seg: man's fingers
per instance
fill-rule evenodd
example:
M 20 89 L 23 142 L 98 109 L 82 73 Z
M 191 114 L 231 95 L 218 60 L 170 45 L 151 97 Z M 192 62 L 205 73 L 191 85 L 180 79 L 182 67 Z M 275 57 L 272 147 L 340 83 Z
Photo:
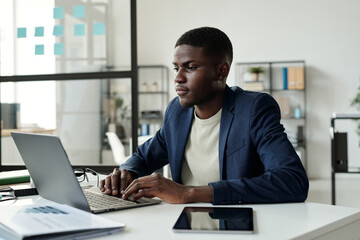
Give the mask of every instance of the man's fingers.
M 156 192 L 158 191 L 156 187 L 155 188 L 151 188 L 141 189 L 135 194 L 133 196 L 133 201 L 135 201 L 140 198 L 143 197 L 152 198 L 154 197 Z
M 129 183 L 132 179 L 129 178 L 131 178 L 130 173 L 126 170 L 121 170 L 120 173 L 121 173 L 120 180 L 120 191 L 121 191 L 125 190 Z
M 135 194 L 136 194 L 140 191 L 143 191 L 149 188 L 151 188 L 158 185 L 157 184 L 155 181 L 142 181 L 142 179 L 141 178 L 134 181 L 123 191 L 122 192 L 122 197 L 123 199 L 127 199 L 130 195 Z
M 125 170 L 120 170 L 116 167 L 111 174 L 107 176 L 104 180 L 101 180 L 100 184 L 100 188 L 102 192 L 104 192 L 109 195 L 114 195 L 114 196 L 119 194 L 119 191 L 123 195 L 122 198 L 126 199 L 133 194 L 135 194 L 136 199 L 144 196 L 151 197 L 155 196 L 154 193 L 154 188 L 158 189 L 159 185 L 162 181 L 162 176 L 158 174 L 154 174 L 152 175 L 139 178 L 134 181 L 129 171 Z
M 105 186 L 104 188 L 105 182 L 104 178 L 103 180 L 100 181 L 100 186 L 99 187 L 102 192 L 106 191 L 105 190 Z
M 106 194 L 110 194 L 111 192 L 111 174 L 107 176 L 104 181 L 105 182 L 104 185 L 104 190 Z
M 111 184 L 110 184 L 108 189 L 110 189 L 112 190 L 109 190 L 109 192 L 111 191 L 112 195 L 114 195 L 114 196 L 119 194 L 119 178 L 120 173 L 119 169 L 115 168 L 112 173 L 110 178 L 111 182 Z
M 121 189 L 121 194 L 124 194 L 136 184 L 141 181 L 142 183 L 142 181 L 146 181 L 146 178 L 147 180 L 149 176 L 144 176 L 146 177 L 142 177 L 132 181 L 129 185 L 123 187 L 122 191 Z

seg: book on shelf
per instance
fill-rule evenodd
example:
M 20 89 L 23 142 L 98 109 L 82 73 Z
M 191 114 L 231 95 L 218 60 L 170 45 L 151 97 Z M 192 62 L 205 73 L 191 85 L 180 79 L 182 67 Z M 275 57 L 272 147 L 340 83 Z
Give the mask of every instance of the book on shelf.
M 109 220 L 100 216 L 89 213 L 64 204 L 60 204 L 53 202 L 45 204 L 21 205 L 8 205 L 0 206 L 0 239 L 7 239 L 11 240 L 24 239 L 86 239 L 99 236 L 112 234 L 121 231 L 125 226 L 124 224 L 114 221 Z
M 262 81 L 245 81 L 244 84 L 244 88 L 245 90 L 256 91 L 263 91 L 264 89 L 264 85 Z

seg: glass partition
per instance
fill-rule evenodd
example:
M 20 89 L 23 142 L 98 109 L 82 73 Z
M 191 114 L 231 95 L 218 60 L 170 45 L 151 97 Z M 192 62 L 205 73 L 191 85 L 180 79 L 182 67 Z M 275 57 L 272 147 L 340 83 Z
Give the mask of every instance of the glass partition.
M 10 131 L 19 131 L 51 134 L 59 136 L 67 152 L 72 165 L 81 166 L 98 166 L 100 170 L 110 166 L 117 166 L 112 149 L 109 143 L 107 132 L 115 133 L 118 140 L 122 147 L 125 157 L 132 153 L 137 144 L 138 107 L 137 92 L 136 0 L 0 0 L 0 59 L 1 147 L 0 171 L 14 169 L 24 165 L 10 135 Z
M 67 0 L 0 0 L 0 72 L 1 76 L 65 73 L 92 72 L 98 72 L 106 66 L 122 66 L 122 70 L 130 70 L 131 63 L 130 10 L 130 2 L 122 0 L 83 0 L 79 1 Z
M 132 136 L 131 95 L 131 79 L 103 79 L 99 80 L 85 80 L 26 82 L 15 83 L 14 89 L 17 96 L 12 103 L 2 102 L 2 130 L 1 153 L 2 165 L 24 165 L 10 135 L 10 131 L 15 131 L 50 134 L 59 136 L 70 160 L 72 165 L 116 165 L 106 132 L 115 132 L 125 150 L 124 157 L 128 156 L 131 152 L 130 147 Z

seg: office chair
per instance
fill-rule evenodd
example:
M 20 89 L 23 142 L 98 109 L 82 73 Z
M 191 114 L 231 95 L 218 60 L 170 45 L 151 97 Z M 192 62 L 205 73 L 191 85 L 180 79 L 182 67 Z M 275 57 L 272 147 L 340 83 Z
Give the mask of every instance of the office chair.
M 105 133 L 109 141 L 110 146 L 112 151 L 115 163 L 119 165 L 125 162 L 126 161 L 125 150 L 125 149 L 122 143 L 118 137 L 116 133 L 112 132 L 107 132 Z

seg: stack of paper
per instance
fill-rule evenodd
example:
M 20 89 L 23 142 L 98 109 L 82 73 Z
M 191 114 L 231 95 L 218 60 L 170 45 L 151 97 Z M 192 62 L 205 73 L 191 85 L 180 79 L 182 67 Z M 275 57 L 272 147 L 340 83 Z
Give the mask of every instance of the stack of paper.
M 0 239 L 70 239 L 86 239 L 98 236 L 111 234 L 119 231 L 126 226 L 125 225 L 78 209 L 62 204 L 52 203 L 50 204 L 18 206 L 20 205 L 0 206 Z
M 298 139 L 297 132 L 291 131 L 286 131 L 287 136 L 290 142 L 291 142 L 294 147 L 297 147 L 298 145 Z
M 262 81 L 247 81 L 245 82 L 244 83 L 244 88 L 245 90 L 256 91 L 262 91 L 264 90 L 264 86 Z

